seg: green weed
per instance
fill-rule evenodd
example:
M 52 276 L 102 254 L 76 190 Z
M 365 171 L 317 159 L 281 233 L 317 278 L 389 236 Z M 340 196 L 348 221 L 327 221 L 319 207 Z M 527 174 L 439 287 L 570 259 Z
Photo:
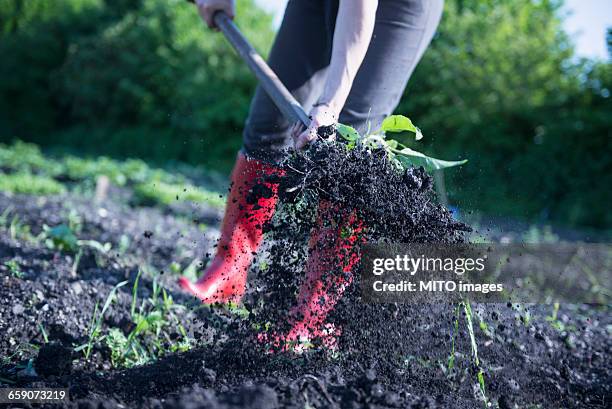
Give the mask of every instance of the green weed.
M 9 205 L 0 214 L 0 227 L 3 227 L 7 225 L 9 220 L 10 213 L 13 211 L 14 207 Z
M 66 191 L 65 187 L 60 183 L 53 179 L 45 176 L 35 175 L 28 172 L 21 172 L 9 174 L 1 173 L 0 171 L 0 191 L 19 194 L 42 195 L 47 195 L 60 194 Z
M 15 277 L 16 278 L 23 278 L 24 274 L 16 260 L 9 260 L 4 263 L 4 265 L 8 270 L 11 276 Z
M 447 368 L 449 374 L 454 367 L 455 362 L 456 348 L 456 338 L 458 333 L 459 319 L 459 311 L 460 305 L 456 305 L 454 312 L 454 317 L 452 330 L 451 337 L 451 351 L 447 363 Z
M 135 187 L 134 192 L 137 198 L 141 203 L 150 204 L 159 204 L 168 205 L 178 201 L 188 201 L 198 203 L 203 203 L 214 207 L 221 208 L 225 205 L 225 199 L 218 194 L 189 184 L 171 184 L 160 181 L 139 184 Z
M 39 323 L 38 326 L 41 332 L 41 334 L 43 338 L 44 344 L 49 343 L 49 339 L 46 331 L 43 325 Z
M 63 251 L 75 252 L 78 248 L 78 239 L 70 227 L 65 224 L 61 224 L 54 227 L 50 227 L 46 225 L 43 225 L 43 231 L 45 239 L 45 243 L 48 248 Z
M 39 238 L 31 233 L 30 227 L 26 224 L 21 222 L 21 218 L 17 215 L 14 215 L 9 223 L 7 228 L 9 235 L 12 240 L 21 240 L 29 242 L 38 242 Z
M 488 407 L 488 401 L 485 388 L 484 374 L 480 364 L 477 345 L 475 337 L 473 322 L 473 315 L 471 306 L 470 301 L 466 300 L 461 303 L 463 306 L 466 318 L 472 353 L 473 360 L 476 367 L 478 371 L 477 376 L 478 383 L 480 391 L 486 407 Z
M 74 276 L 78 269 L 78 265 L 82 256 L 84 248 L 89 248 L 95 251 L 95 258 L 97 266 L 105 266 L 105 261 L 104 256 L 108 254 L 112 247 L 111 243 L 104 243 L 94 240 L 79 240 L 70 225 L 61 224 L 52 228 L 43 224 L 43 231 L 39 237 L 43 239 L 48 248 L 50 249 L 73 253 L 77 253 L 71 271 Z M 74 219 L 70 224 L 80 230 L 80 224 L 75 225 L 76 221 Z
M 111 328 L 105 338 L 106 345 L 111 351 L 111 364 L 116 367 L 130 367 L 153 361 L 168 352 L 185 351 L 192 348 L 194 341 L 189 336 L 177 317 L 177 313 L 183 314 L 185 307 L 175 303 L 165 290 L 159 286 L 156 278 L 153 282 L 152 295 L 138 304 L 138 289 L 141 272 L 139 271 L 132 288 L 132 299 L 130 314 L 134 327 L 127 335 L 117 328 Z M 178 338 L 169 334 L 168 329 L 173 323 L 178 330 Z
M 75 352 L 83 351 L 85 359 L 89 359 L 91 353 L 95 344 L 101 341 L 106 337 L 102 335 L 102 323 L 106 312 L 114 299 L 118 289 L 127 284 L 127 280 L 117 284 L 109 293 L 100 313 L 98 314 L 99 303 L 96 302 L 90 323 L 88 333 L 88 339 L 86 343 L 76 347 Z
M 477 375 L 478 387 L 485 405 L 485 408 L 488 407 L 488 400 L 486 394 L 484 375 L 483 369 L 481 367 L 480 359 L 478 353 L 478 347 L 476 342 L 473 321 L 474 315 L 469 301 L 465 300 L 456 306 L 453 313 L 454 317 L 451 329 L 451 349 L 446 368 L 442 367 L 443 370 L 449 375 L 455 366 L 456 346 L 456 339 L 459 329 L 459 315 L 461 308 L 465 312 L 466 324 L 470 340 L 472 360 L 477 370 Z M 481 330 L 490 337 L 489 330 L 485 322 L 481 320 L 480 325 Z
M 558 319 L 558 315 L 560 307 L 560 305 L 557 301 L 553 305 L 553 309 L 550 316 L 548 316 L 545 318 L 556 331 L 562 332 L 568 330 L 572 330 L 575 328 L 572 326 L 568 326 Z
M 13 363 L 20 362 L 26 359 L 32 359 L 30 358 L 36 355 L 40 348 L 38 345 L 33 344 L 25 342 L 27 343 L 19 343 L 13 353 L 0 357 L 0 365 L 4 366 Z M 15 368 L 16 370 L 21 364 L 17 364 Z M 7 380 L 0 378 L 0 382 L 1 380 L 3 382 Z M 15 381 L 9 380 L 9 382 L 15 383 Z M 21 368 L 26 368 L 22 365 Z

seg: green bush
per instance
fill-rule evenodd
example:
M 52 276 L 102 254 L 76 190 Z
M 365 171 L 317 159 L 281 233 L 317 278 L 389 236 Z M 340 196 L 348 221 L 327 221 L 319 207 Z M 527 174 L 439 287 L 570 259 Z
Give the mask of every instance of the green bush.
M 144 0 L 136 1 L 114 0 L 66 0 L 55 2 L 0 0 L 0 54 L 4 56 L 0 62 L 0 133 L 3 138 L 17 136 L 44 145 L 62 144 L 91 153 L 118 156 L 139 156 L 162 160 L 173 159 L 229 169 L 241 142 L 241 131 L 255 83 L 246 66 L 221 36 L 205 29 L 194 7 L 183 0 Z M 272 39 L 271 18 L 253 5 L 251 0 L 239 0 L 237 22 L 257 48 L 265 52 Z
M 54 158 L 45 158 L 36 145 L 18 141 L 11 145 L 0 145 L 0 158 L 3 168 L 13 173 L 6 174 L 0 172 L 0 190 L 14 193 L 45 194 L 63 193 L 66 188 L 53 178 L 77 184 L 85 182 L 90 184 L 95 183 L 100 176 L 107 176 L 115 185 L 133 187 L 138 202 L 149 204 L 162 204 L 167 205 L 177 200 L 185 200 L 220 207 L 224 206 L 224 199 L 216 192 L 193 185 L 190 177 L 178 172 L 172 173 L 162 169 L 149 167 L 144 161 L 132 159 L 120 161 L 101 156 L 96 158 L 82 158 L 71 156 L 65 156 Z M 202 169 L 185 166 L 188 174 L 202 174 Z
M 502 0 L 497 1 L 457 0 L 447 2 L 439 32 L 415 72 L 397 112 L 408 114 L 422 129 L 431 152 L 443 157 L 469 159 L 468 165 L 446 172 L 446 185 L 451 202 L 465 209 L 476 209 L 489 214 L 578 226 L 612 228 L 612 217 L 608 209 L 612 194 L 604 186 L 612 170 L 609 142 L 612 128 L 612 101 L 610 97 L 612 86 L 612 64 L 605 62 L 594 63 L 574 58 L 572 44 L 563 30 L 561 16 L 563 1 Z
M 23 142 L 19 140 L 10 145 L 0 144 L 0 165 L 6 169 L 10 169 L 14 171 L 31 172 L 41 172 L 48 176 L 54 176 L 62 173 L 62 165 L 55 161 L 45 158 L 37 145 Z

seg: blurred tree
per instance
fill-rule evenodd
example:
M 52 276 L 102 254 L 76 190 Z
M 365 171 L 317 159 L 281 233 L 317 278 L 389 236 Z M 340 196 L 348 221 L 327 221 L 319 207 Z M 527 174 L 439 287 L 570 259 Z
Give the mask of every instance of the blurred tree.
M 414 74 L 398 111 L 410 115 L 421 127 L 428 140 L 431 153 L 448 158 L 466 157 L 470 162 L 460 169 L 447 172 L 450 200 L 465 208 L 478 209 L 490 214 L 508 215 L 546 222 L 552 220 L 572 224 L 611 227 L 612 223 L 607 207 L 611 200 L 609 189 L 588 189 L 591 180 L 610 176 L 610 110 L 608 65 L 576 61 L 572 45 L 562 28 L 561 1 L 547 0 L 449 0 L 437 35 Z
M 154 0 L 68 0 L 59 2 L 0 0 L 3 7 L 0 16 L 0 54 L 12 56 L 0 62 L 0 131 L 4 137 L 19 136 L 41 143 L 62 143 L 77 149 L 102 153 L 134 155 L 160 159 L 170 158 L 228 168 L 241 141 L 240 135 L 255 81 L 222 36 L 205 30 L 193 5 L 181 0 L 158 1 Z M 257 48 L 266 52 L 273 36 L 270 17 L 252 4 L 251 0 L 238 0 L 238 23 Z
M 605 228 L 611 228 L 609 179 L 611 174 L 610 135 L 612 124 L 610 90 L 612 86 L 611 62 L 580 60 L 574 57 L 572 44 L 562 29 L 562 0 L 448 0 L 438 34 L 414 74 L 398 110 L 414 119 L 424 131 L 430 154 L 451 159 L 466 157 L 471 161 L 464 167 L 447 172 L 450 202 L 487 213 Z M 23 138 L 45 145 L 61 144 L 85 152 L 201 163 L 228 170 L 240 143 L 240 136 L 255 80 L 221 35 L 205 30 L 193 6 L 182 0 L 0 0 L 0 139 Z M 254 6 L 252 0 L 238 0 L 238 23 L 259 50 L 266 52 L 273 38 L 270 17 Z M 608 45 L 612 34 L 608 29 Z

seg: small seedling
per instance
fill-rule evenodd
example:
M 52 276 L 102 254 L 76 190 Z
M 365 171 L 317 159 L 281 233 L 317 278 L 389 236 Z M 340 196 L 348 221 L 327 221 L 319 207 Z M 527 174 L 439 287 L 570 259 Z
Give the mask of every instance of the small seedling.
M 4 209 L 0 215 L 0 226 L 4 227 L 5 226 L 6 226 L 8 222 L 8 218 L 10 214 L 14 207 L 9 205 L 8 207 Z
M 63 251 L 68 251 L 73 252 L 77 250 L 78 246 L 78 239 L 68 225 L 64 224 L 61 224 L 54 227 L 50 227 L 46 225 L 43 226 L 43 231 L 46 236 L 45 242 L 48 248 Z
M 480 358 L 479 360 L 477 345 L 475 337 L 473 322 L 473 315 L 471 305 L 469 301 L 465 299 L 462 303 L 464 309 L 470 340 L 473 360 L 475 365 L 478 370 L 477 377 L 480 391 L 486 407 L 488 407 L 488 400 L 486 394 L 485 386 L 484 375 L 483 371 L 480 365 Z
M 75 352 L 84 351 L 85 360 L 89 358 L 95 344 L 103 340 L 104 338 L 101 333 L 102 329 L 102 322 L 105 314 L 114 298 L 117 290 L 128 283 L 126 280 L 117 284 L 110 292 L 99 315 L 98 312 L 99 302 L 96 302 L 89 327 L 87 344 L 86 343 L 75 348 Z
M 454 367 L 455 362 L 456 346 L 456 338 L 458 333 L 459 319 L 459 311 L 460 305 L 457 305 L 454 310 L 454 316 L 453 325 L 451 328 L 451 351 L 448 359 L 447 366 L 448 373 L 450 373 Z
M 560 305 L 557 301 L 553 305 L 553 309 L 551 315 L 545 318 L 551 325 L 555 329 L 560 332 L 573 329 L 572 326 L 568 326 L 558 319 L 558 315 L 560 307 Z
M 71 268 L 71 275 L 72 277 L 76 277 L 77 276 L 78 268 L 82 255 L 82 249 L 79 249 L 76 255 L 75 256 L 74 261 Z
M 75 209 L 70 209 L 67 216 L 68 225 L 69 229 L 75 233 L 75 234 L 79 234 L 82 232 L 83 222 L 82 218 Z
M 173 298 L 157 283 L 157 277 L 153 280 L 151 296 L 138 304 L 138 289 L 140 282 L 141 272 L 139 271 L 132 288 L 132 300 L 130 308 L 130 316 L 134 326 L 127 336 L 121 329 L 115 328 L 110 329 L 104 339 L 106 345 L 111 351 L 111 360 L 114 367 L 130 367 L 147 363 L 153 361 L 169 352 L 184 351 L 191 349 L 195 341 L 189 337 L 186 330 L 181 324 L 175 312 L 184 312 L 184 306 L 174 303 Z M 168 329 L 173 323 L 180 334 L 179 340 L 171 336 Z
M 46 225 L 43 226 L 43 231 L 39 237 L 44 240 L 49 249 L 57 250 L 76 254 L 71 270 L 72 275 L 76 276 L 80 260 L 82 256 L 83 248 L 89 248 L 95 251 L 95 258 L 97 266 L 105 266 L 105 260 L 104 256 L 108 254 L 112 248 L 111 243 L 104 243 L 94 240 L 79 240 L 70 224 L 80 230 L 80 226 L 73 216 L 73 221 L 66 224 L 61 224 L 54 227 L 50 227 Z
M 128 236 L 124 234 L 122 234 L 119 240 L 118 251 L 120 255 L 125 255 L 127 252 L 130 246 L 130 240 Z
M 388 138 L 387 134 L 406 132 L 414 133 L 416 142 L 424 137 L 419 129 L 414 125 L 409 118 L 401 115 L 392 115 L 384 119 L 379 129 L 371 133 L 369 132 L 365 135 L 360 135 L 358 131 L 351 127 L 343 124 L 338 124 L 336 130 L 339 135 L 347 141 L 347 148 L 352 149 L 359 145 L 363 146 L 367 149 L 384 149 L 391 161 L 399 167 L 403 169 L 414 166 L 417 167 L 422 166 L 428 171 L 433 171 L 465 164 L 468 160 L 454 161 L 447 161 L 434 158 L 412 149 L 401 143 L 397 140 Z
M 45 344 L 49 343 L 49 339 L 46 331 L 43 325 L 39 323 L 38 325 Z
M 4 265 L 8 270 L 12 277 L 19 278 L 19 279 L 23 278 L 24 274 L 21 270 L 19 264 L 14 260 L 10 260 L 6 262 L 5 261 Z
M 12 240 L 18 240 L 18 239 L 30 242 L 34 242 L 38 241 L 37 238 L 32 235 L 30 230 L 30 226 L 27 225 L 21 222 L 21 218 L 16 214 L 11 220 L 8 230 L 9 230 L 9 234 Z

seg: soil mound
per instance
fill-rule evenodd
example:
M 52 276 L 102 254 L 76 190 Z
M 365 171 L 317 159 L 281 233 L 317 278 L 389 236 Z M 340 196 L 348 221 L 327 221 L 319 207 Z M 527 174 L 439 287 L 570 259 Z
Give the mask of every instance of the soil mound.
M 464 241 L 464 233 L 471 230 L 468 226 L 453 219 L 452 214 L 435 200 L 432 179 L 422 168 L 403 169 L 392 163 L 383 149 L 372 151 L 358 146 L 350 149 L 342 142 L 318 140 L 305 151 L 288 153 L 282 165 L 283 177 L 274 176 L 265 180 L 279 183 L 280 208 L 277 216 L 267 228 L 274 240 L 270 252 L 270 264 L 259 275 L 260 283 L 267 291 L 254 292 L 251 306 L 264 305 L 263 309 L 253 308 L 255 317 L 263 323 L 270 322 L 286 327 L 287 313 L 295 303 L 295 296 L 304 278 L 304 267 L 309 256 L 306 244 L 313 231 L 329 228 L 347 237 L 359 236 L 354 246 L 343 246 L 341 252 L 328 250 L 335 245 L 327 239 L 310 245 L 310 252 L 316 251 L 319 258 L 329 258 L 321 262 L 329 270 L 323 278 L 348 276 L 345 281 L 350 283 L 337 307 L 328 321 L 343 330 L 341 350 L 370 355 L 375 347 L 380 351 L 393 351 L 410 340 L 404 331 L 389 331 L 389 322 L 405 322 L 413 316 L 407 307 L 394 305 L 367 305 L 361 302 L 357 264 L 349 272 L 339 260 L 359 256 L 359 244 L 387 242 L 402 243 L 454 243 Z

